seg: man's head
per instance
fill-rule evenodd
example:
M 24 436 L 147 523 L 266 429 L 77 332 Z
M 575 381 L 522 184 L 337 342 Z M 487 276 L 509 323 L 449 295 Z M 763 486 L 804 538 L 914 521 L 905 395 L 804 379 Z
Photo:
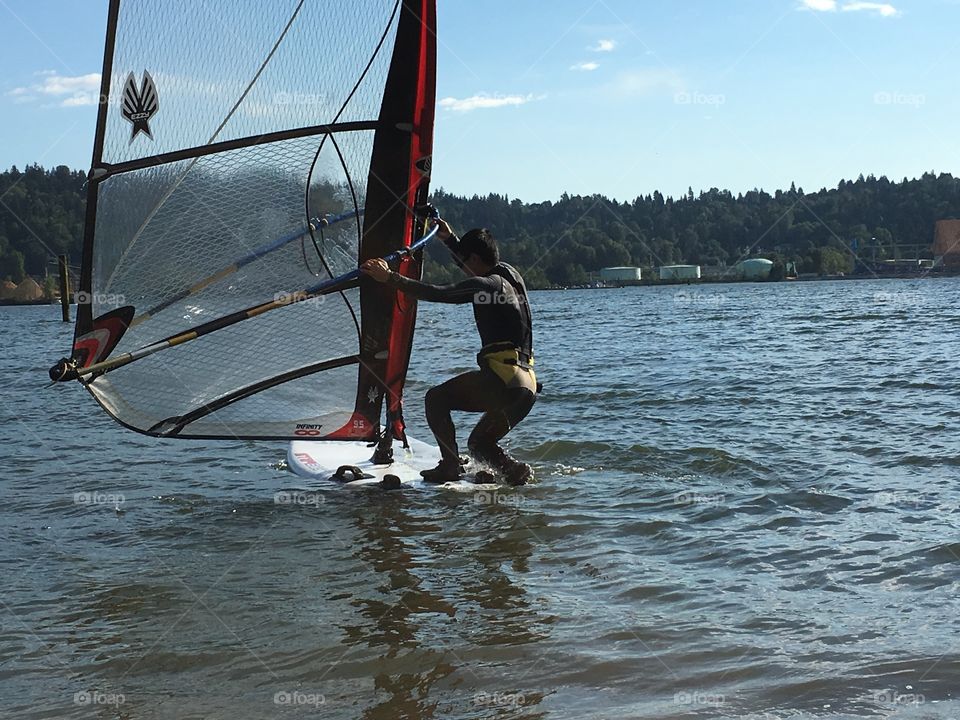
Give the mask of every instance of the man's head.
M 484 228 L 475 228 L 464 234 L 460 240 L 459 254 L 463 267 L 475 275 L 483 275 L 490 271 L 499 261 L 499 251 L 497 242 L 488 229 Z

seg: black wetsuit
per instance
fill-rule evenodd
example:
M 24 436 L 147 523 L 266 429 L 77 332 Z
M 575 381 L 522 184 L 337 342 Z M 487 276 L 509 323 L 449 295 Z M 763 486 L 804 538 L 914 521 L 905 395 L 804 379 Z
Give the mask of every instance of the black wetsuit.
M 515 269 L 504 263 L 498 263 L 487 275 L 472 277 L 451 285 L 430 285 L 392 273 L 387 283 L 403 292 L 425 301 L 463 304 L 472 303 L 476 322 L 483 347 L 477 357 L 480 370 L 464 373 L 428 391 L 425 401 L 427 422 L 437 438 L 444 461 L 455 462 L 459 456 L 451 410 L 485 413 L 468 439 L 468 447 L 475 458 L 501 469 L 508 469 L 516 463 L 499 446 L 498 441 L 530 412 L 536 398 L 536 378 L 533 371 L 532 323 L 524 280 Z

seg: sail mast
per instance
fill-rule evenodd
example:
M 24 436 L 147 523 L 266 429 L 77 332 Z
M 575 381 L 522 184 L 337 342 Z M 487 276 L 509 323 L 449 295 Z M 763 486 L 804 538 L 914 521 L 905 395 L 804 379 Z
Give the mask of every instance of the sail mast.
M 75 329 L 75 340 L 90 331 L 93 319 L 91 299 L 92 295 L 92 279 L 93 257 L 98 201 L 98 190 L 102 173 L 98 171 L 102 162 L 108 115 L 111 106 L 110 101 L 111 80 L 113 68 L 120 0 L 110 0 L 107 23 L 96 129 L 91 164 L 87 180 L 87 192 L 80 279 L 77 294 L 78 299 L 77 318 Z

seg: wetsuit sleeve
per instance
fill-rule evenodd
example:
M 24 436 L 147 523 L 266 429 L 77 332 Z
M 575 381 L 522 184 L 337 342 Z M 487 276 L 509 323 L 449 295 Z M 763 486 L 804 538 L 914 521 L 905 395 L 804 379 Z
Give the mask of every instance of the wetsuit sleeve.
M 473 277 L 454 284 L 442 285 L 437 285 L 425 283 L 405 277 L 396 273 L 391 273 L 387 280 L 387 284 L 405 293 L 424 301 L 460 304 L 472 303 L 478 293 L 484 292 L 491 293 L 499 290 L 500 284 L 497 278 L 489 277 Z

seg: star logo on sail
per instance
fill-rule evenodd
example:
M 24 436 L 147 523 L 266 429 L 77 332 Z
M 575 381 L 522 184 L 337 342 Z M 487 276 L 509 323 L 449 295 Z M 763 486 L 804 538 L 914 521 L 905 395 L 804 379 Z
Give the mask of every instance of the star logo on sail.
M 129 73 L 124 85 L 121 113 L 133 126 L 130 141 L 131 145 L 138 134 L 143 133 L 153 141 L 153 136 L 149 126 L 149 122 L 159 109 L 158 95 L 153 79 L 145 69 L 142 81 L 138 89 L 134 72 Z

